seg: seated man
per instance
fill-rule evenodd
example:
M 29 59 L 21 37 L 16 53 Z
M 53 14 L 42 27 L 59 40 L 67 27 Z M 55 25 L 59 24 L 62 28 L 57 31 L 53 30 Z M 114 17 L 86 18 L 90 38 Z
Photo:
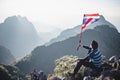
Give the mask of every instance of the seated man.
M 98 43 L 97 42 L 93 40 L 90 46 L 92 47 L 83 46 L 81 47 L 88 49 L 89 51 L 88 52 L 88 56 L 86 58 L 82 59 L 78 59 L 78 62 L 75 68 L 73 73 L 69 73 L 70 76 L 75 76 L 75 75 L 83 64 L 85 67 L 89 67 L 93 69 L 99 69 L 101 67 L 102 63 L 102 58 L 100 50 L 98 48 Z

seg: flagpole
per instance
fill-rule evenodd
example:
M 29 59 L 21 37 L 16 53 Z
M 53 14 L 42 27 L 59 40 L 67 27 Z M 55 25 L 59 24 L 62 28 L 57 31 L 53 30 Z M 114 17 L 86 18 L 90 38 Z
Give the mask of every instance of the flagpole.
M 81 46 L 82 38 L 82 26 L 81 28 L 80 35 L 80 39 L 78 44 L 77 51 L 78 51 Z

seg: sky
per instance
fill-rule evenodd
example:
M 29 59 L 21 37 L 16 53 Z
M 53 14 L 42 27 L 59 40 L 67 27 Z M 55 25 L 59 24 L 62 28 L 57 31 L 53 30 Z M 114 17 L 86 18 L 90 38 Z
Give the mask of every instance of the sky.
M 98 13 L 104 16 L 106 20 L 107 20 L 113 24 L 113 26 L 114 24 L 120 33 L 120 0 L 0 0 L 0 23 L 2 23 L 6 18 L 10 16 L 19 15 L 27 17 L 29 21 L 30 21 L 34 24 L 37 31 L 40 32 L 50 32 L 56 30 L 63 30 L 69 28 L 71 28 L 81 24 L 82 22 L 83 14 Z

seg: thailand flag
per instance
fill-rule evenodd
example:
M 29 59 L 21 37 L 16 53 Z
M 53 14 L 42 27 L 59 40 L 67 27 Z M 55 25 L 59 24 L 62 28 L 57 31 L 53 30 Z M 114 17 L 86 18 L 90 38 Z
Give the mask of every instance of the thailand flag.
M 98 13 L 96 14 L 84 14 L 83 22 L 82 25 L 82 29 L 83 29 L 90 24 L 91 24 L 99 20 L 100 16 Z

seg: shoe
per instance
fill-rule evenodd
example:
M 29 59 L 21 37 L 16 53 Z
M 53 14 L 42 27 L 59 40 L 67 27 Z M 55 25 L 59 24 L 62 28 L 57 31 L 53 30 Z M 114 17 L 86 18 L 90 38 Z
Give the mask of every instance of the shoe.
M 68 72 L 68 74 L 70 78 L 70 80 L 75 80 L 75 75 L 72 73 Z
M 68 73 L 69 76 L 74 76 L 74 74 L 69 72 Z

